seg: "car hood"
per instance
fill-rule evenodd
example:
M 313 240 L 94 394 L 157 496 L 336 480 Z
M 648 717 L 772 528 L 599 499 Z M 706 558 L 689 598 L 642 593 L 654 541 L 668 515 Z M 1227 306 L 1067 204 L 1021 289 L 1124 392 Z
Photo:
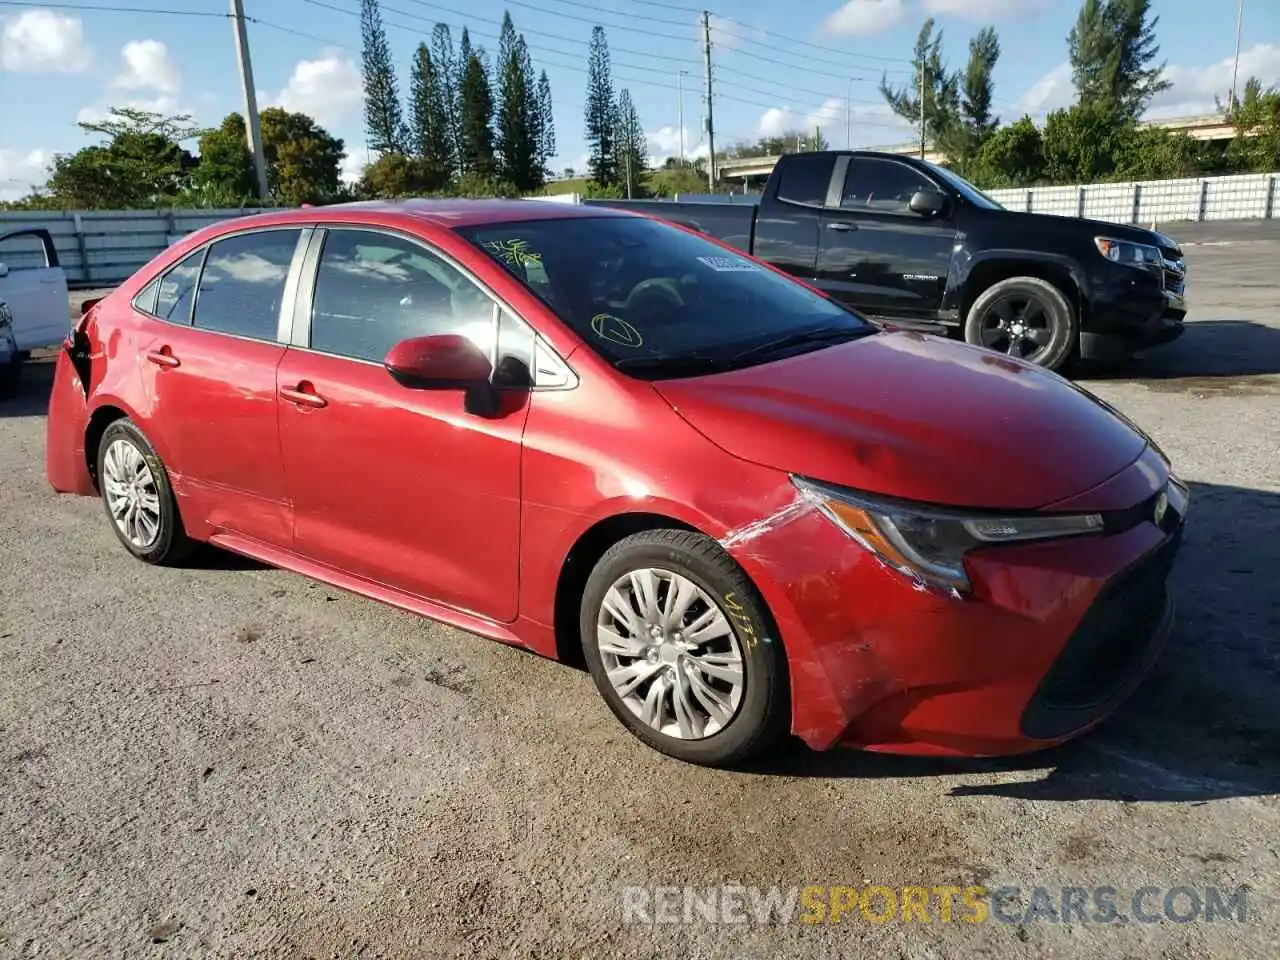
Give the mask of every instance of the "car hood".
M 654 386 L 682 418 L 718 446 L 741 459 L 815 479 L 883 495 L 961 507 L 1008 509 L 1035 509 L 1091 489 L 1137 460 L 1147 444 L 1145 436 L 1082 390 L 1052 372 L 979 348 L 913 332 L 889 332 L 770 363 L 715 375 L 655 382 Z
M 1090 238 L 1100 236 L 1158 247 L 1166 258 L 1175 260 L 1181 258 L 1182 252 L 1176 240 L 1162 233 L 1137 226 L 1078 217 L 1033 213 L 1011 210 L 993 211 L 1001 219 L 1021 229 L 1086 235 Z

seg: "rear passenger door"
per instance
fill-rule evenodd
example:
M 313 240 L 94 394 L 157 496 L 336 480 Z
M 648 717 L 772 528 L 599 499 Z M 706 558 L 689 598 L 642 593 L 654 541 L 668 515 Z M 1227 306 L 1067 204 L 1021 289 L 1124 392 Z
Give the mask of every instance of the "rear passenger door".
M 204 534 L 234 533 L 286 548 L 292 541 L 292 524 L 281 460 L 276 395 L 276 368 L 286 351 L 281 335 L 287 289 L 295 280 L 310 231 L 296 227 L 256 230 L 224 237 L 186 256 L 135 296 L 134 308 L 149 319 L 139 324 L 140 373 L 152 404 L 147 426 L 171 471 L 187 524 L 205 524 Z
M 760 205 L 752 252 L 755 256 L 796 277 L 810 282 L 814 281 L 823 209 L 829 195 L 836 155 L 827 153 L 788 155 L 781 164 L 775 196 Z
M 468 411 L 462 389 L 411 389 L 394 381 L 381 362 L 392 346 L 405 338 L 454 333 L 472 339 L 513 386 L 527 381 L 534 362 L 533 330 L 510 314 L 456 264 L 418 240 L 379 230 L 334 226 L 315 242 L 309 261 L 319 260 L 300 285 L 291 346 L 279 368 L 281 445 L 295 519 L 296 553 L 374 583 L 503 622 L 517 615 L 521 445 L 529 394 L 515 389 L 501 409 L 489 416 Z
M 887 159 L 855 156 L 849 157 L 837 208 L 825 212 L 818 265 L 818 283 L 824 290 L 870 316 L 927 322 L 936 319 L 945 292 L 955 238 L 955 226 L 949 215 L 931 218 L 910 211 L 910 199 L 918 190 L 938 188 L 910 165 Z

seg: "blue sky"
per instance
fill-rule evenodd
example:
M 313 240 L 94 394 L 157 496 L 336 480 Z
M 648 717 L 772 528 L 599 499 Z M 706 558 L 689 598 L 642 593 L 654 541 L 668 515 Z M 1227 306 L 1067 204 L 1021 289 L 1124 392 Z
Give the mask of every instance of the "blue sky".
M 885 145 L 911 139 L 913 130 L 888 114 L 875 87 L 882 72 L 907 81 L 913 40 L 924 16 L 937 17 L 952 66 L 962 64 L 970 35 L 985 23 L 997 26 L 1004 51 L 996 75 L 997 110 L 1009 120 L 1026 111 L 1038 117 L 1072 99 L 1065 41 L 1079 4 L 1031 0 L 711 0 L 717 143 L 819 124 L 833 145 Z M 92 143 L 75 124 L 120 103 L 191 114 L 199 124 L 215 125 L 226 112 L 243 109 L 226 0 L 85 0 L 60 6 L 5 1 L 0 15 L 0 199 L 19 195 L 41 176 L 51 155 Z M 475 41 L 493 51 L 504 8 L 527 39 L 536 68 L 546 68 L 552 82 L 560 168 L 584 164 L 582 125 L 587 40 L 594 22 L 605 26 L 612 51 L 616 86 L 630 88 L 657 159 L 679 151 L 679 82 L 684 84 L 685 151 L 706 153 L 701 134 L 703 70 L 696 0 L 383 0 L 383 15 L 405 93 L 411 52 L 437 21 L 469 28 Z M 356 174 L 365 155 L 360 92 L 358 0 L 245 0 L 252 56 L 260 106 L 279 104 L 311 114 L 348 145 L 347 174 Z M 1235 40 L 1235 5 L 1227 0 L 1157 0 L 1159 41 L 1174 87 L 1153 105 L 1152 113 L 1170 117 L 1208 112 L 1229 87 Z M 1253 73 L 1280 84 L 1280 2 L 1246 0 L 1240 77 Z

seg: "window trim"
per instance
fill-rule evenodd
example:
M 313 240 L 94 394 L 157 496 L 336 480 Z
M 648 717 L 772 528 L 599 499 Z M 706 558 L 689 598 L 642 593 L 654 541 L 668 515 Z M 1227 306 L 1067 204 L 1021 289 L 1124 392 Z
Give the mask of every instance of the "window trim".
M 577 372 L 531 323 L 456 257 L 442 250 L 423 238 L 410 232 L 377 224 L 330 222 L 317 222 L 314 227 L 308 246 L 302 258 L 301 270 L 287 331 L 282 325 L 281 333 L 289 349 L 382 368 L 382 362 L 332 353 L 312 348 L 310 344 L 310 336 L 318 271 L 325 242 L 330 232 L 351 231 L 380 235 L 415 245 L 455 270 L 494 303 L 494 354 L 489 358 L 496 369 L 500 315 L 504 312 L 531 332 L 534 343 L 530 376 L 534 382 L 528 387 L 510 387 L 498 389 L 539 391 L 575 389 L 580 382 Z M 543 356 L 551 359 L 562 382 L 537 384 L 538 344 L 544 348 Z
M 916 175 L 923 183 L 940 192 L 947 193 L 932 177 L 910 164 L 886 157 L 850 155 L 846 165 L 845 176 L 841 178 L 838 190 L 837 205 L 833 208 L 844 214 L 854 215 L 887 216 L 920 219 L 920 215 L 908 209 L 901 211 L 874 209 L 863 207 L 844 207 L 842 204 L 849 166 L 855 161 L 870 163 L 877 163 L 905 169 Z

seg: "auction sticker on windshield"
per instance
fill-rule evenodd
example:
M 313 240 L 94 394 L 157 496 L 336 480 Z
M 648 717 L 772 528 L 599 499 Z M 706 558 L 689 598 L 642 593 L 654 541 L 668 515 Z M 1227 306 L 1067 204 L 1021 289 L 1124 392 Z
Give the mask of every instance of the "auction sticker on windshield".
M 696 258 L 701 262 L 717 272 L 754 272 L 759 268 L 746 261 L 731 257 L 704 256 Z

